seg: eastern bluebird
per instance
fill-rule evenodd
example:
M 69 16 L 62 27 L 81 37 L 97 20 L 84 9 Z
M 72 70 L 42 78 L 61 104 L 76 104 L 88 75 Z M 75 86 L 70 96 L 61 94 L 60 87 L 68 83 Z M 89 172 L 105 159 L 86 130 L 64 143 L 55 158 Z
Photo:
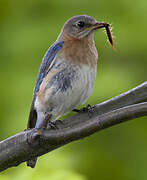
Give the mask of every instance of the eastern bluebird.
M 47 114 L 51 122 L 56 120 L 62 115 L 72 110 L 81 104 L 85 103 L 92 91 L 97 69 L 97 62 L 98 56 L 94 41 L 94 34 L 98 28 L 108 27 L 108 23 L 102 23 L 98 22 L 93 18 L 84 14 L 79 16 L 75 16 L 68 20 L 64 25 L 56 41 L 49 49 L 44 56 L 41 64 L 34 91 L 32 103 L 29 116 L 28 124 L 28 128 L 46 128 L 47 124 L 45 126 L 43 122 Z M 34 166 L 28 161 L 28 165 Z

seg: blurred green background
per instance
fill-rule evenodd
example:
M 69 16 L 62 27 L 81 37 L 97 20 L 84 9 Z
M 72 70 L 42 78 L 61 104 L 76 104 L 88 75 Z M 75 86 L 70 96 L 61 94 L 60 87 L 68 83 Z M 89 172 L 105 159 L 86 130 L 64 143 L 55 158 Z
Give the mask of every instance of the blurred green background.
M 147 40 L 146 36 L 147 32 L 147 0 L 136 1 L 132 0 L 78 0 L 70 1 L 64 0 L 60 1 L 54 0 L 0 0 L 0 101 L 0 140 L 8 137 L 25 129 L 26 125 L 34 86 L 41 59 L 48 48 L 56 39 L 65 21 L 73 15 L 85 14 L 93 16 L 99 21 L 111 22 L 114 39 L 115 49 L 114 51 L 108 43 L 105 33 L 101 30 L 96 33 L 95 40 L 99 54 L 98 73 L 93 93 L 87 103 L 93 104 L 98 103 L 128 90 L 147 80 Z M 131 121 L 102 131 L 82 140 L 72 143 L 45 155 L 39 158 L 36 169 L 27 168 L 24 163 L 17 167 L 6 170 L 0 176 L 0 180 L 15 180 L 19 178 L 22 180 L 81 180 L 112 180 L 116 179 L 121 180 L 147 180 L 147 130 L 146 117 L 140 119 Z

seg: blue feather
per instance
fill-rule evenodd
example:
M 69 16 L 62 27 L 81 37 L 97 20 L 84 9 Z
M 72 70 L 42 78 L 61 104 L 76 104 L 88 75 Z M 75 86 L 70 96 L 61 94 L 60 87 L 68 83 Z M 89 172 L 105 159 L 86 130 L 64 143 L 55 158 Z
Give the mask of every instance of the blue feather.
M 39 89 L 40 85 L 42 82 L 43 78 L 47 75 L 49 66 L 50 66 L 54 58 L 58 52 L 63 46 L 64 42 L 62 41 L 58 41 L 60 42 L 55 42 L 49 49 L 44 56 L 39 70 L 38 76 L 36 82 L 35 88 L 34 91 L 34 96 L 36 96 L 36 94 Z

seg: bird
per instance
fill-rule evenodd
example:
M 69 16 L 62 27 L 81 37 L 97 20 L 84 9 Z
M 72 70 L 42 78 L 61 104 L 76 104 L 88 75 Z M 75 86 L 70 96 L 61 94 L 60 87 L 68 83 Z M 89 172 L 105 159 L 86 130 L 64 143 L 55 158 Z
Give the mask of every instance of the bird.
M 79 15 L 72 17 L 66 21 L 60 33 L 55 42 L 47 51 L 42 60 L 39 71 L 34 90 L 33 96 L 28 122 L 27 129 L 34 128 L 40 129 L 47 128 L 48 124 L 55 121 L 60 117 L 65 114 L 71 111 L 80 105 L 85 103 L 92 92 L 93 87 L 96 76 L 98 55 L 94 40 L 94 36 L 95 32 L 99 29 L 104 28 L 108 29 L 109 23 L 100 22 L 96 21 L 93 17 L 86 15 Z M 27 161 L 28 166 L 34 167 L 36 162 L 36 158 L 33 158 Z M 47 122 L 43 121 L 48 117 Z M 108 38 L 111 39 L 111 37 Z

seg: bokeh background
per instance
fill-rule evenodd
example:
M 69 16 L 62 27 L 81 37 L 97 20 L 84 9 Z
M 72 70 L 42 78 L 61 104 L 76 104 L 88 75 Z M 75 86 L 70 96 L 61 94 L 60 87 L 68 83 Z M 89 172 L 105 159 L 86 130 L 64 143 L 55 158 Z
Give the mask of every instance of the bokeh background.
M 8 137 L 25 129 L 26 125 L 34 86 L 41 59 L 48 48 L 56 39 L 64 22 L 73 15 L 86 14 L 95 17 L 97 20 L 111 23 L 114 38 L 115 48 L 114 51 L 108 43 L 107 38 L 103 30 L 99 30 L 96 34 L 95 38 L 96 46 L 99 52 L 98 73 L 93 93 L 87 103 L 93 104 L 101 102 L 126 91 L 134 87 L 147 80 L 147 0 L 141 0 L 137 1 L 131 0 L 73 0 L 69 1 L 65 0 L 0 0 L 0 140 Z M 72 143 L 45 155 L 39 158 L 36 168 L 32 169 L 26 167 L 24 163 L 15 168 L 9 169 L 0 174 L 0 180 L 14 180 L 18 179 L 25 180 L 84 180 L 112 180 L 116 179 L 123 180 L 147 180 L 147 125 L 146 118 L 140 118 L 102 131 L 82 140 Z

